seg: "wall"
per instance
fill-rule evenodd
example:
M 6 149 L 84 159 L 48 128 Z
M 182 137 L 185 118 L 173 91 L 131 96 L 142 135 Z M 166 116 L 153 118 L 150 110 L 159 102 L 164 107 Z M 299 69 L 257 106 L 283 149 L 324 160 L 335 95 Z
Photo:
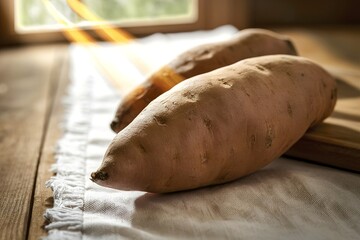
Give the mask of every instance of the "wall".
M 360 23 L 360 0 L 249 0 L 250 5 L 249 8 L 250 24 L 253 26 L 280 25 L 334 25 L 334 24 L 338 25 L 342 24 L 351 25 Z

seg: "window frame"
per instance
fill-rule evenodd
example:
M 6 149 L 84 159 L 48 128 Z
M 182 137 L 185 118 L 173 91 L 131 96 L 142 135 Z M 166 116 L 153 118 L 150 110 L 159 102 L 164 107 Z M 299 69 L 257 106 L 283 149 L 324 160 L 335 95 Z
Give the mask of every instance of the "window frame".
M 175 32 L 179 32 L 211 29 L 226 24 L 231 24 L 240 29 L 248 26 L 249 0 L 198 0 L 198 16 L 197 20 L 191 23 L 173 24 L 165 24 L 153 25 L 120 27 L 124 30 L 129 32 L 137 37 L 143 36 L 158 32 L 166 33 Z M 15 30 L 15 0 L 10 0 L 8 1 L 0 1 L 0 28 L 0 45 L 17 44 L 42 43 L 61 42 L 67 42 L 67 40 L 60 29 L 56 30 L 40 32 L 17 33 Z M 82 29 L 95 38 L 97 37 L 94 33 L 94 27 L 86 27 Z

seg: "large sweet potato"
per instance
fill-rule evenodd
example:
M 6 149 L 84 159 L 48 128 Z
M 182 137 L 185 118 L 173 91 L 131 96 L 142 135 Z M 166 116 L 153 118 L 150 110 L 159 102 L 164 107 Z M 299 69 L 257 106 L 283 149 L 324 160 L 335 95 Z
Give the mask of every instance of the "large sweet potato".
M 120 189 L 156 192 L 169 192 L 195 188 L 230 181 L 249 174 L 263 167 L 281 155 L 303 135 L 309 127 L 319 123 L 331 113 L 336 101 L 336 82 L 326 71 L 311 61 L 301 57 L 285 55 L 274 55 L 248 59 L 184 81 L 154 100 L 124 129 L 117 135 L 109 147 L 99 170 L 91 175 L 95 182 L 104 186 Z

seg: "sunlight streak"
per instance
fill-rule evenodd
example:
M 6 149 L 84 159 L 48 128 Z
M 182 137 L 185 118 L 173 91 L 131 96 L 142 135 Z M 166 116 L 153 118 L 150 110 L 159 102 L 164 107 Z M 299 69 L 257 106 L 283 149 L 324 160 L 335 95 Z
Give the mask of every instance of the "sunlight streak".
M 124 74 L 125 71 L 121 71 L 104 52 L 101 45 L 91 36 L 86 32 L 82 30 L 69 20 L 60 12 L 59 12 L 49 0 L 42 0 L 46 8 L 55 20 L 59 23 L 65 26 L 63 33 L 68 40 L 75 43 L 79 43 L 85 47 L 96 64 L 105 75 L 107 80 L 123 94 L 124 94 L 133 89 L 138 85 L 138 81 L 128 74 Z M 136 42 L 136 38 L 129 33 L 121 29 L 110 24 L 92 12 L 88 7 L 78 0 L 67 0 L 67 3 L 74 12 L 85 20 L 96 24 L 92 28 L 101 39 L 114 44 L 126 44 L 126 47 L 122 48 L 119 54 L 126 56 L 140 72 L 144 76 L 151 72 L 153 69 L 154 60 L 150 61 L 144 61 L 147 51 L 142 45 Z M 156 80 L 155 84 L 165 90 L 168 90 L 179 82 L 183 80 L 182 76 L 178 75 L 175 71 L 168 67 L 163 67 L 156 75 Z M 178 80 L 175 84 L 171 79 L 176 79 Z M 173 76 L 169 80 L 169 76 Z M 120 50 L 115 48 L 114 50 Z

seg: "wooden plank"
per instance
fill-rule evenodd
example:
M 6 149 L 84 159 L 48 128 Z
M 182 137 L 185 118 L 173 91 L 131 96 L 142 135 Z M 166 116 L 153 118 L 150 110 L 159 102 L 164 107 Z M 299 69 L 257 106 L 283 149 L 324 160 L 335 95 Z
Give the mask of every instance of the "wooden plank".
M 29 228 L 28 239 L 37 240 L 47 235 L 44 226 L 47 224 L 43 216 L 47 208 L 51 208 L 53 204 L 52 190 L 45 188 L 45 183 L 52 175 L 50 169 L 51 165 L 55 163 L 54 153 L 57 142 L 62 133 L 61 128 L 61 122 L 63 118 L 63 104 L 62 100 L 66 92 L 68 84 L 68 45 L 61 45 L 56 49 L 57 53 L 57 63 L 55 66 L 52 76 L 52 82 L 53 84 L 50 93 L 51 95 L 55 96 L 49 115 L 49 121 L 47 125 L 43 148 L 42 147 L 35 188 L 31 219 Z
M 50 74 L 54 61 L 54 48 L 51 46 L 43 46 L 41 47 L 32 47 L 8 49 L 0 51 L 0 148 L 0 223 L 0 239 L 23 239 L 26 237 L 36 172 L 37 170 L 39 155 L 43 140 L 44 127 L 46 123 L 46 116 L 49 102 Z
M 336 30 L 326 29 L 314 31 L 297 29 L 298 30 L 286 30 L 281 32 L 291 37 L 294 41 L 301 55 L 314 60 L 321 64 L 337 78 L 338 88 L 338 100 L 333 114 L 318 126 L 308 131 L 303 138 L 290 149 L 286 154 L 292 157 L 300 158 L 328 165 L 355 171 L 360 171 L 360 44 L 360 29 L 354 29 Z

